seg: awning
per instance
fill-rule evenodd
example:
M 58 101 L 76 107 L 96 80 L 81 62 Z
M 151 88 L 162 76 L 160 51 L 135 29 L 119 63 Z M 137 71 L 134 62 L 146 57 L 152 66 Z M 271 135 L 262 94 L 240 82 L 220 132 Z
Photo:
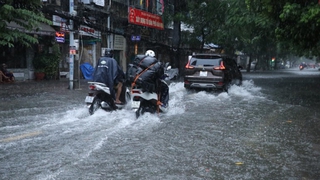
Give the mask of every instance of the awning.
M 43 23 L 39 23 L 38 31 L 35 30 L 37 29 L 30 30 L 32 31 L 27 30 L 23 27 L 14 22 L 9 22 L 11 23 L 7 23 L 7 28 L 10 29 L 16 29 L 22 32 L 33 34 L 44 35 L 54 35 L 56 31 L 56 30 L 49 25 Z

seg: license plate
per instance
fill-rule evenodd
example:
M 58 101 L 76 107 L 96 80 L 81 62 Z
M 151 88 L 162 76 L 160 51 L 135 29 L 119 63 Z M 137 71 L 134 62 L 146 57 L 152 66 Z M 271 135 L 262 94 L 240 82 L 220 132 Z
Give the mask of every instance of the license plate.
M 94 98 L 93 96 L 86 96 L 85 101 L 87 103 L 92 103 Z
M 207 71 L 200 71 L 200 76 L 207 76 Z
M 138 109 L 140 105 L 140 101 L 132 101 L 131 108 L 136 109 Z

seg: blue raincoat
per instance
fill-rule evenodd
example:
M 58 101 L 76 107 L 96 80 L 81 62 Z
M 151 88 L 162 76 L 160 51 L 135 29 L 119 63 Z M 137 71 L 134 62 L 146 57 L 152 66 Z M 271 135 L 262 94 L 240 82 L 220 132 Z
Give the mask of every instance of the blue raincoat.
M 81 63 L 80 68 L 82 73 L 85 79 L 90 80 L 94 79 L 92 78 L 94 70 L 94 68 L 90 65 L 91 64 L 87 62 L 82 64 Z

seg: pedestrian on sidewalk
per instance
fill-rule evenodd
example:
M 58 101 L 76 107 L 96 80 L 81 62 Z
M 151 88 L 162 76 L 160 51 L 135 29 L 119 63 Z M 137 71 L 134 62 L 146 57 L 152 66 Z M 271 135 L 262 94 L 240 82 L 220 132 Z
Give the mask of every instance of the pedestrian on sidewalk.
M 0 83 L 1 81 L 2 83 L 3 79 L 8 82 L 14 82 L 15 79 L 13 73 L 7 70 L 7 65 L 4 63 L 3 63 L 0 69 L 1 73 L 1 79 Z

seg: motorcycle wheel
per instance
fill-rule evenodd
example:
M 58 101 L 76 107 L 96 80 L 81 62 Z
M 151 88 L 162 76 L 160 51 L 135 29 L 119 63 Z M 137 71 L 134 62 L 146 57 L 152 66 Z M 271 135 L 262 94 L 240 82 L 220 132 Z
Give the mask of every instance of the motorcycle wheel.
M 143 109 L 139 107 L 137 111 L 135 112 L 136 116 L 136 118 L 139 118 L 139 116 L 143 115 Z
M 136 119 L 137 118 L 142 115 L 146 112 L 148 112 L 152 114 L 156 113 L 157 111 L 157 110 L 156 106 L 151 103 L 147 101 L 142 101 L 140 104 L 140 106 L 136 112 L 135 111 L 136 115 Z
M 128 92 L 126 92 L 125 98 L 125 102 L 126 104 L 130 101 L 131 97 L 130 93 Z
M 101 105 L 101 100 L 96 97 L 94 97 L 93 101 L 89 108 L 89 114 L 91 115 L 95 114 L 93 113 L 98 110 L 101 106 L 100 103 Z

